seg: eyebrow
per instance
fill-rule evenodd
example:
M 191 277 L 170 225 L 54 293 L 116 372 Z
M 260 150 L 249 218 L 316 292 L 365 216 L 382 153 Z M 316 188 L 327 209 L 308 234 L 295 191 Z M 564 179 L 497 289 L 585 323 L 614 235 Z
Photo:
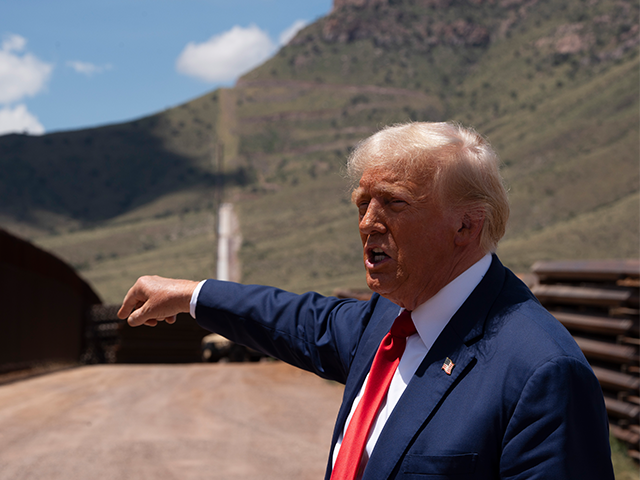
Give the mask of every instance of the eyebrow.
M 403 197 L 407 195 L 411 196 L 410 192 L 406 188 L 397 186 L 396 184 L 388 183 L 383 184 L 377 184 L 371 189 L 369 191 L 373 190 L 373 194 L 385 194 L 393 196 L 403 196 Z M 352 202 L 356 203 L 357 199 L 361 197 L 371 197 L 371 193 L 365 193 L 366 189 L 360 186 L 353 190 L 351 197 Z
M 352 191 L 351 198 L 351 202 L 355 204 L 357 203 L 358 196 L 359 197 L 364 196 L 364 190 L 362 187 L 358 187 Z

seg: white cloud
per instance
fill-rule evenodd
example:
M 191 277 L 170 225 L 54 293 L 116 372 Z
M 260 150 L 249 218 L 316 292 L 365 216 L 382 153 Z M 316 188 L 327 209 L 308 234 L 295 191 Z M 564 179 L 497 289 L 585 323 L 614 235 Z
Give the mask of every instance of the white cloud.
M 53 66 L 42 61 L 29 53 L 21 54 L 26 46 L 26 39 L 14 34 L 6 36 L 0 49 L 0 104 L 6 104 L 18 101 L 27 96 L 35 95 L 44 89 L 52 71 Z
M 282 32 L 279 37 L 279 42 L 281 46 L 286 45 L 289 41 L 293 39 L 298 32 L 308 25 L 307 21 L 299 19 L 297 20 L 289 27 Z
M 36 117 L 29 112 L 24 104 L 19 104 L 13 108 L 9 107 L 0 108 L 0 135 L 11 133 L 28 133 L 34 135 L 39 135 L 43 134 L 45 130 L 43 126 Z
M 88 62 L 76 61 L 67 61 L 66 64 L 73 69 L 78 73 L 83 74 L 87 76 L 91 76 L 95 74 L 103 73 L 105 71 L 112 69 L 112 65 L 108 64 L 104 65 L 96 65 Z
M 7 35 L 2 43 L 2 51 L 20 51 L 24 49 L 26 45 L 26 39 L 18 35 L 12 34 Z
M 257 26 L 253 25 L 246 28 L 235 26 L 230 30 L 219 35 L 212 37 L 204 43 L 197 44 L 191 41 L 183 50 L 176 61 L 176 67 L 178 72 L 209 82 L 222 82 L 231 81 L 267 60 L 275 51 L 277 47 L 267 34 Z

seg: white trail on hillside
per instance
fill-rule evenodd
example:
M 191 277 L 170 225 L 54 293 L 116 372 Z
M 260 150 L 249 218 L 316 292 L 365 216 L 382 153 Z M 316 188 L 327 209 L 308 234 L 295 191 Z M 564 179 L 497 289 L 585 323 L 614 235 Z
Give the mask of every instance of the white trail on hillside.
M 240 263 L 238 257 L 238 253 L 242 240 L 239 228 L 239 223 L 231 203 L 223 203 L 219 209 L 217 263 L 217 271 L 216 278 L 219 280 L 239 282 L 241 276 Z

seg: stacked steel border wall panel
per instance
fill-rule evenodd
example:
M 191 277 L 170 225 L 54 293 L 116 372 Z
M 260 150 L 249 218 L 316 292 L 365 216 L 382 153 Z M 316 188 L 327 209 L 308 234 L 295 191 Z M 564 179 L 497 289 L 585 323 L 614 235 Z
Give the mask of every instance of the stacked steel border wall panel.
M 3 301 L 3 312 L 2 333 L 0 337 L 0 374 L 60 363 L 72 364 L 80 362 L 85 340 L 84 335 L 86 314 L 92 305 L 101 303 L 100 299 L 85 280 L 78 275 L 73 268 L 60 259 L 28 242 L 0 229 L 0 289 Z
M 640 260 L 628 260 L 576 261 L 547 261 L 534 263 L 532 270 L 537 280 L 532 289 L 537 298 L 571 333 L 592 366 L 603 390 L 612 434 L 627 444 L 630 456 L 640 461 L 640 434 L 639 417 L 640 413 L 639 322 L 639 312 Z
M 142 326 L 138 327 L 130 327 L 125 320 L 118 319 L 117 314 L 120 305 L 100 305 L 93 308 L 89 314 L 88 328 L 85 333 L 87 340 L 87 348 L 84 356 L 86 363 L 192 363 L 202 361 L 202 340 L 209 332 L 200 327 L 188 313 L 179 314 L 175 323 L 171 325 L 161 322 L 155 327 Z

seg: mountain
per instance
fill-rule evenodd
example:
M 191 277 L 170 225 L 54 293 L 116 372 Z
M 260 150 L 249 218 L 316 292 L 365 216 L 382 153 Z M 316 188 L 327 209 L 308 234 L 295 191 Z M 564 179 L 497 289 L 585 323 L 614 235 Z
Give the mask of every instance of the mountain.
M 384 125 L 397 122 L 454 120 L 473 126 L 490 140 L 500 154 L 513 208 L 508 233 L 498 251 L 505 264 L 524 272 L 536 259 L 637 257 L 640 239 L 638 3 L 624 0 L 335 0 L 331 13 L 303 30 L 271 59 L 240 79 L 234 88 L 217 90 L 173 109 L 120 125 L 40 136 L 7 135 L 0 138 L 0 224 L 59 254 L 78 268 L 107 301 L 117 302 L 137 275 L 152 273 L 200 279 L 214 274 L 215 212 L 220 201 L 234 202 L 244 238 L 240 253 L 244 282 L 273 284 L 296 291 L 312 289 L 329 294 L 336 286 L 364 287 L 356 217 L 342 173 L 343 161 L 356 143 Z

